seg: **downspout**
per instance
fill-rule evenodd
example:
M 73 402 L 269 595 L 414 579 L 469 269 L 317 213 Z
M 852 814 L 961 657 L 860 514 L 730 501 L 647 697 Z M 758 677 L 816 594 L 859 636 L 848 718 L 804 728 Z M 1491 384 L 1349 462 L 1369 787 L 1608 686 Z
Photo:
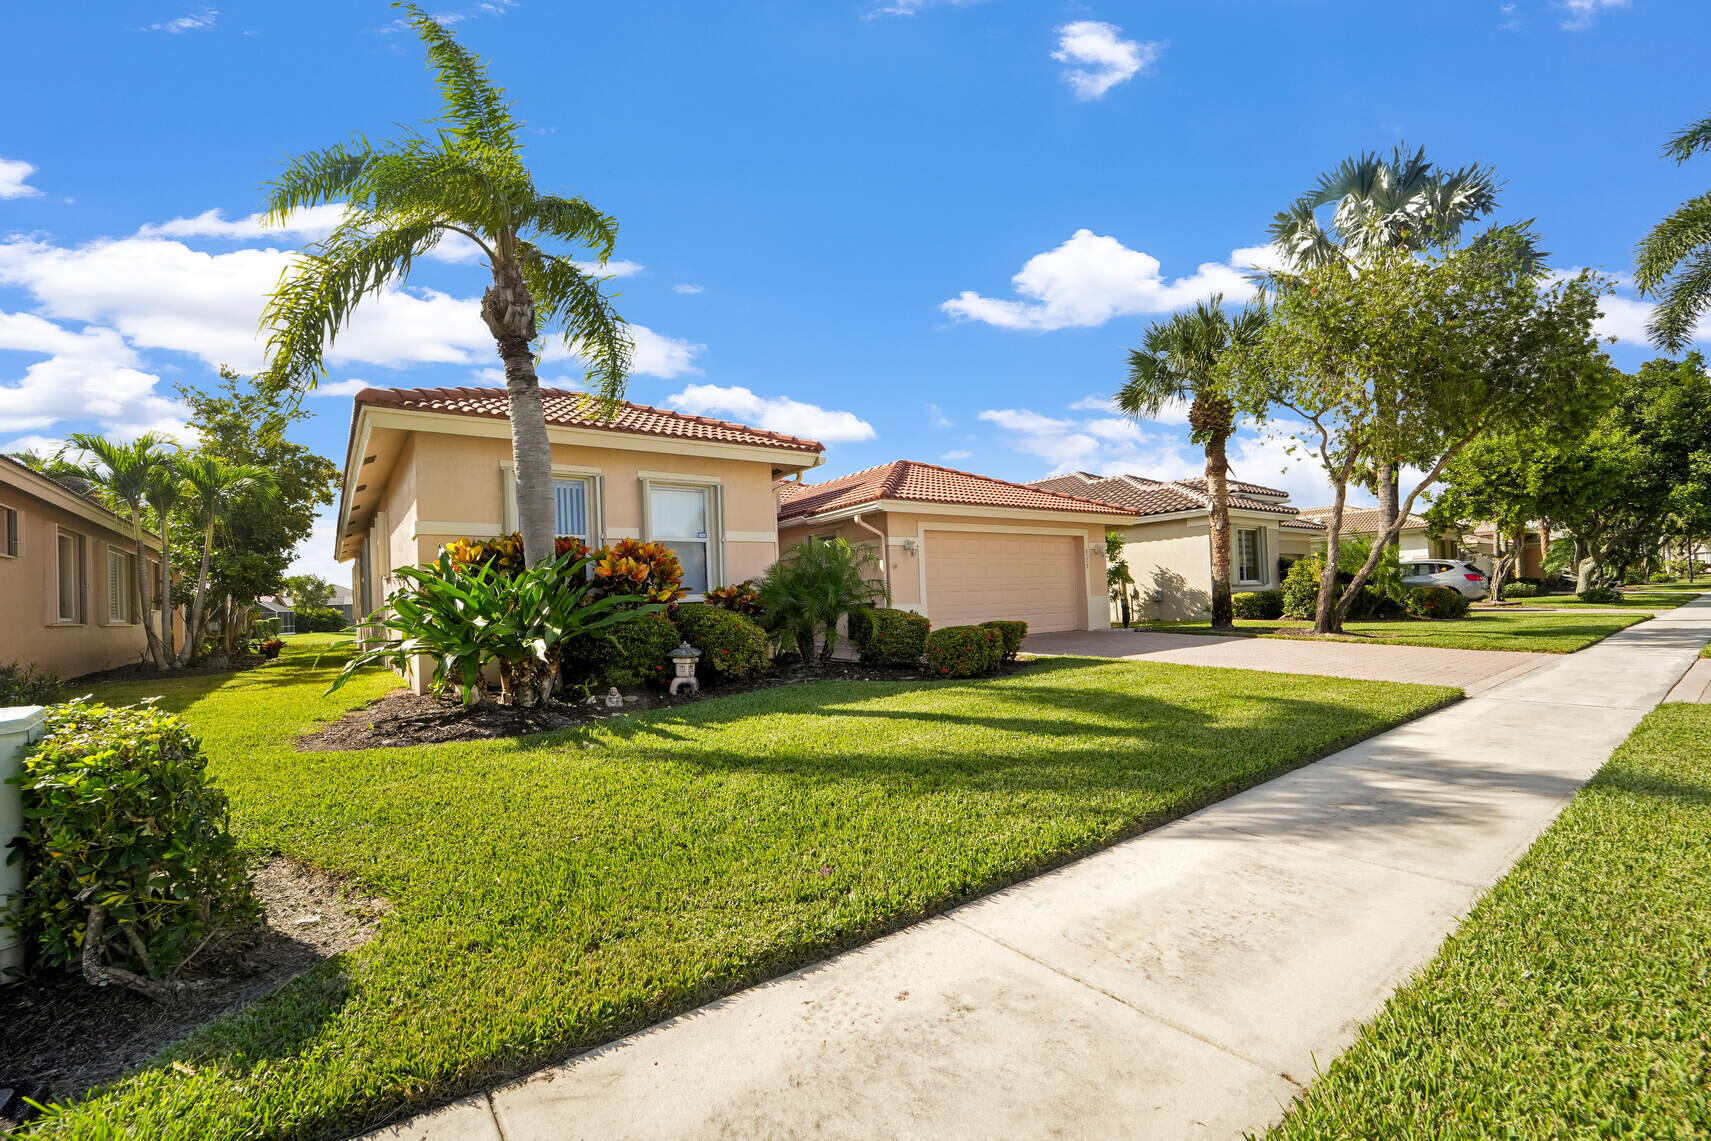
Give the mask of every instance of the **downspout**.
M 880 563 L 886 591 L 887 603 L 891 601 L 891 574 L 889 561 L 888 540 L 886 535 L 865 522 L 862 514 L 858 513 L 851 518 L 851 522 L 875 536 L 879 543 Z

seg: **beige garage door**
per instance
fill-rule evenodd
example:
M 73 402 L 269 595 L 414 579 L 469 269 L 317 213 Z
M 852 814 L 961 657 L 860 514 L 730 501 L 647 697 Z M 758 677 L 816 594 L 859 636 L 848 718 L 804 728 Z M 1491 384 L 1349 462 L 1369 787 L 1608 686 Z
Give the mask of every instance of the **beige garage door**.
M 1087 592 L 1080 539 L 1073 537 L 970 532 L 928 532 L 925 539 L 926 602 L 928 614 L 934 627 L 976 623 L 996 619 L 1018 619 L 1028 622 L 1032 632 L 1083 628 L 1086 622 Z

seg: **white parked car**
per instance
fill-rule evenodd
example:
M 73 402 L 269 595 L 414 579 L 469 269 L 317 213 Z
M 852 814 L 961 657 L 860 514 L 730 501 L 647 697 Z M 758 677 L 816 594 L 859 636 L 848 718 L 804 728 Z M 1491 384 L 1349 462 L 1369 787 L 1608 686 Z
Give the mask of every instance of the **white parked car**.
M 1489 582 L 1487 576 L 1472 564 L 1455 560 L 1423 560 L 1404 563 L 1400 567 L 1403 585 L 1407 587 L 1440 586 L 1456 590 L 1471 600 L 1483 599 L 1488 594 Z

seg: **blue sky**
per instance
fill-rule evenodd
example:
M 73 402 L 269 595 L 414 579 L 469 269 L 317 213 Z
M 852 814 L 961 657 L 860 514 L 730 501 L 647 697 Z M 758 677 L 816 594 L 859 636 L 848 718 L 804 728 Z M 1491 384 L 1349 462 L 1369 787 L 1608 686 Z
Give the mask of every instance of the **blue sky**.
M 1022 0 L 588 5 L 447 0 L 459 36 L 485 57 L 529 127 L 529 157 L 541 188 L 582 195 L 620 219 L 620 311 L 639 328 L 632 398 L 824 438 L 829 476 L 907 456 L 1021 480 L 1072 467 L 1176 477 L 1199 470 L 1178 415 L 1133 426 L 1102 408 L 1146 322 L 1215 289 L 1237 292 L 1271 215 L 1343 156 L 1407 140 L 1445 164 L 1491 163 L 1505 180 L 1505 217 L 1535 217 L 1556 265 L 1628 272 L 1634 242 L 1664 213 L 1711 182 L 1711 162 L 1677 168 L 1657 157 L 1664 138 L 1711 104 L 1702 64 L 1711 11 L 1701 0 L 1529 0 L 1401 5 L 1305 0 L 1206 0 L 1197 4 L 1027 3 Z M 193 6 L 163 2 L 9 7 L 0 94 L 11 111 L 0 131 L 0 450 L 47 446 L 78 429 L 125 435 L 183 425 L 171 386 L 212 381 L 214 365 L 259 366 L 255 321 L 264 291 L 312 229 L 266 234 L 250 218 L 284 156 L 362 131 L 380 139 L 437 108 L 418 44 L 383 3 L 358 2 Z M 478 264 L 423 263 L 406 291 L 386 296 L 334 349 L 327 393 L 298 437 L 341 460 L 354 386 L 498 383 L 474 305 L 485 276 Z M 1235 474 L 1320 501 L 1322 483 L 1259 425 L 1236 441 Z M 1606 307 L 1615 358 L 1629 368 L 1651 355 L 1639 340 L 1646 308 L 1625 290 Z M 325 525 L 302 554 L 301 568 L 337 576 Z M 542 378 L 573 382 L 580 367 L 549 355 Z

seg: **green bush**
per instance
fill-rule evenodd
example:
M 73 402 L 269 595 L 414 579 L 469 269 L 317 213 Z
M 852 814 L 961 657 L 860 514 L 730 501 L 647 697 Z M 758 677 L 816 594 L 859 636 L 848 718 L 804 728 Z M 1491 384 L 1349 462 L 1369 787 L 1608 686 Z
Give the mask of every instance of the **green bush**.
M 757 622 L 739 613 L 703 602 L 678 605 L 671 619 L 682 639 L 703 652 L 697 668 L 698 676 L 712 682 L 753 678 L 766 672 L 768 665 L 766 632 Z
M 346 629 L 349 625 L 340 610 L 330 607 L 294 609 L 296 633 L 314 632 L 336 632 Z
M 926 671 L 936 677 L 971 677 L 993 673 L 1002 660 L 1002 637 L 997 630 L 982 626 L 950 626 L 931 631 L 927 638 L 925 651 Z
M 633 621 L 619 623 L 601 631 L 578 635 L 563 642 L 560 648 L 561 672 L 566 682 L 631 688 L 669 676 L 671 668 L 667 656 L 681 641 L 676 626 L 662 613 L 654 612 Z
M 907 610 L 888 608 L 876 608 L 851 617 L 849 627 L 853 640 L 858 647 L 862 663 L 866 665 L 911 667 L 918 666 L 924 653 L 931 622 L 925 617 Z
M 1501 598 L 1505 600 L 1537 597 L 1540 593 L 1540 587 L 1532 583 L 1518 581 L 1505 584 L 1501 591 Z
M 282 632 L 282 618 L 274 617 L 275 618 L 253 619 L 250 625 L 250 635 L 256 638 L 265 639 L 279 636 Z
M 1001 639 L 1001 659 L 1006 663 L 1014 661 L 1027 634 L 1028 623 L 1017 620 L 992 620 L 979 624 L 984 627 L 997 630 Z
M 1608 604 L 1622 602 L 1624 595 L 1615 587 L 1597 586 L 1578 592 L 1576 597 L 1582 602 Z
M 1315 556 L 1306 556 L 1292 563 L 1284 578 L 1280 591 L 1284 615 L 1300 619 L 1310 619 L 1315 616 L 1320 576 L 1324 568 L 1324 562 Z
M 1413 617 L 1427 619 L 1452 619 L 1465 617 L 1469 608 L 1469 601 L 1458 591 L 1444 586 L 1422 586 L 1410 589 L 1405 596 L 1405 611 Z
M 58 675 L 50 671 L 39 669 L 33 664 L 14 662 L 0 666 L 0 707 L 39 705 L 43 706 L 56 704 L 63 699 L 63 688 Z
M 1675 579 L 1669 574 L 1661 571 L 1652 573 L 1649 577 L 1649 581 L 1654 584 L 1663 584 L 1672 583 Z
M 94 964 L 158 980 L 166 978 L 217 929 L 257 914 L 243 863 L 230 832 L 226 796 L 208 780 L 198 741 L 181 720 L 147 703 L 116 709 L 79 700 L 49 709 L 46 735 L 10 782 L 21 789 L 25 822 L 19 845 L 27 874 L 16 915 L 7 920 L 24 938 L 39 966 L 76 969 L 85 961 L 84 942 L 92 924 L 100 930 Z
M 1236 593 L 1232 597 L 1232 610 L 1236 618 L 1252 620 L 1274 620 L 1283 617 L 1285 608 L 1284 593 L 1281 588 L 1261 591 Z

